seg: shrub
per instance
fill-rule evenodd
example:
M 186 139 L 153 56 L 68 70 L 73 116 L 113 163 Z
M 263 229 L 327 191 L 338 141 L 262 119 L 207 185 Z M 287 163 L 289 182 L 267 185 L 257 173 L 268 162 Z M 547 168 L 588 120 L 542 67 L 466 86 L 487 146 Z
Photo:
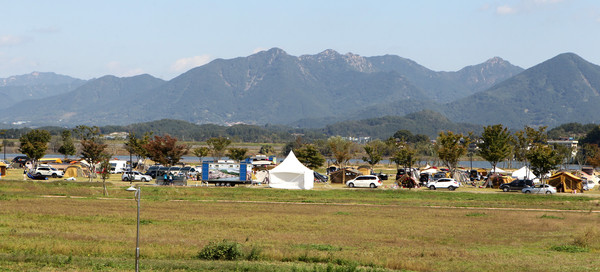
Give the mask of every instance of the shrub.
M 587 228 L 586 230 L 581 233 L 574 235 L 574 239 L 573 244 L 576 246 L 588 248 L 596 248 L 600 246 L 600 233 L 597 228 Z
M 237 242 L 233 241 L 224 240 L 220 242 L 211 242 L 200 251 L 198 255 L 198 259 L 211 260 L 236 260 L 243 256 L 241 244 Z
M 559 246 L 554 246 L 550 248 L 555 251 L 572 253 L 589 252 L 589 248 L 588 250 L 587 248 L 575 245 L 563 245 Z

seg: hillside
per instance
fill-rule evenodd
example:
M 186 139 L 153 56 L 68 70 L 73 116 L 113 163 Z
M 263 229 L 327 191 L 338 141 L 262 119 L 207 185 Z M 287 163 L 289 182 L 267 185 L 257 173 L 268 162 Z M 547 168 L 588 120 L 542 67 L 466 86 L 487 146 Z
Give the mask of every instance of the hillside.
M 131 123 L 135 120 L 140 118 L 141 112 L 133 110 L 141 97 L 148 95 L 147 91 L 164 83 L 164 81 L 147 75 L 142 75 L 128 78 L 119 78 L 112 76 L 106 76 L 89 81 L 75 90 L 70 92 L 41 99 L 23 101 L 10 108 L 7 114 L 21 120 L 31 121 L 30 125 L 55 125 L 70 126 L 82 124 L 89 125 L 101 125 Z M 153 108 L 152 103 L 146 106 L 149 110 Z
M 600 66 L 590 63 L 573 53 L 564 53 L 531 68 L 487 90 L 448 104 L 444 108 L 443 112 L 451 119 L 460 122 L 467 122 L 479 124 L 493 124 L 500 123 L 513 128 L 519 129 L 526 125 L 533 126 L 543 125 L 553 127 L 565 123 L 573 122 L 586 123 L 598 122 L 600 114 Z
M 33 99 L 39 99 L 61 94 L 66 93 L 75 89 L 82 85 L 87 81 L 53 73 L 32 72 L 32 73 L 24 75 L 14 76 L 6 78 L 0 78 L 0 98 L 2 102 L 0 105 L 0 109 L 7 108 L 21 101 Z
M 520 68 L 498 59 L 454 72 L 434 72 L 412 61 L 395 56 L 364 57 L 349 53 L 343 55 L 329 49 L 315 55 L 292 56 L 280 49 L 274 48 L 248 56 L 225 60 L 218 59 L 200 67 L 195 68 L 167 82 L 156 79 L 148 80 L 148 75 L 129 78 L 119 78 L 107 76 L 91 81 L 67 94 L 61 94 L 42 100 L 31 100 L 0 112 L 0 122 L 11 122 L 22 120 L 29 121 L 35 125 L 70 125 L 85 124 L 106 125 L 110 124 L 121 125 L 167 118 L 178 119 L 200 124 L 206 123 L 225 124 L 242 123 L 257 124 L 292 124 L 305 127 L 314 127 L 330 124 L 337 120 L 361 119 L 389 115 L 403 115 L 437 105 L 435 101 L 455 100 L 492 85 L 520 71 Z

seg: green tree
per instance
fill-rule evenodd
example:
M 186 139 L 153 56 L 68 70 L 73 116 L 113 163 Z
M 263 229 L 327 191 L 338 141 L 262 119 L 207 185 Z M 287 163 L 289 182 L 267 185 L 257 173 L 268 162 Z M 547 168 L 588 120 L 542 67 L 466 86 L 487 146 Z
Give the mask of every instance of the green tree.
M 28 156 L 32 161 L 34 165 L 37 165 L 37 161 L 45 155 L 47 149 L 47 145 L 51 138 L 50 133 L 46 130 L 34 129 L 20 137 L 20 146 L 19 151 Z
M 307 167 L 314 170 L 320 167 L 324 164 L 325 160 L 323 156 L 319 151 L 315 145 L 311 144 L 306 144 L 294 152 L 298 160 L 302 163 Z
M 148 152 L 149 158 L 164 165 L 172 166 L 176 164 L 180 161 L 182 156 L 186 154 L 189 150 L 189 146 L 185 145 L 177 145 L 177 139 L 168 135 L 161 136 L 156 136 L 146 144 L 144 146 Z
M 226 149 L 231 143 L 231 140 L 227 138 L 223 137 L 212 137 L 206 141 L 213 154 L 213 156 L 216 160 L 220 160 L 223 156 Z
M 477 144 L 479 148 L 479 155 L 488 162 L 492 165 L 492 169 L 495 169 L 498 163 L 499 162 L 509 157 L 512 148 L 511 143 L 512 138 L 510 133 L 507 128 L 502 126 L 501 124 L 485 126 L 481 138 L 482 141 Z
M 343 139 L 341 136 L 337 136 L 328 138 L 328 144 L 332 152 L 332 156 L 335 162 L 339 167 L 343 168 L 348 161 L 352 158 L 356 151 L 354 143 L 348 140 Z
M 265 144 L 267 145 L 262 145 L 259 151 L 259 154 L 266 155 L 268 155 L 275 154 L 275 150 L 273 146 L 269 144 Z
M 374 140 L 364 145 L 363 148 L 367 156 L 363 156 L 362 160 L 368 163 L 371 167 L 373 169 L 375 165 L 381 161 L 383 157 L 382 154 L 385 148 L 385 143 L 380 140 Z
M 134 132 L 130 132 L 124 144 L 124 147 L 126 151 L 135 156 L 137 161 L 142 161 L 149 157 L 149 153 L 146 147 L 150 140 L 152 133 L 148 132 L 145 133 L 143 138 L 137 138 Z
M 81 146 L 81 158 L 87 161 L 89 170 L 90 172 L 89 179 L 90 183 L 96 175 L 96 166 L 101 160 L 109 155 L 104 152 L 107 146 L 102 140 L 100 136 L 100 132 L 99 128 L 95 126 L 91 127 L 81 125 L 76 127 L 75 131 L 79 136 L 81 140 L 80 142 Z
M 470 138 L 466 137 L 462 134 L 456 134 L 451 131 L 445 132 L 440 132 L 436 144 L 436 151 L 440 159 L 450 170 L 453 175 L 455 174 L 458 164 L 460 157 L 464 156 L 467 152 L 470 142 Z
M 405 168 L 411 168 L 412 166 L 415 162 L 417 158 L 417 154 L 416 150 L 412 148 L 409 144 L 401 144 L 397 149 L 394 155 L 391 159 L 396 165 L 398 169 L 401 165 Z
M 544 184 L 544 176 L 552 170 L 557 169 L 557 166 L 560 164 L 561 158 L 557 151 L 546 145 L 539 143 L 535 143 L 527 154 L 527 158 L 529 161 L 531 166 L 531 170 L 536 176 L 540 177 Z
M 231 159 L 239 162 L 240 161 L 244 160 L 247 156 L 246 155 L 248 151 L 248 149 L 247 148 L 231 147 L 233 148 L 229 148 L 228 151 L 227 156 Z
M 71 155 L 71 156 L 76 154 L 77 150 L 74 143 L 72 138 L 72 134 L 70 130 L 65 130 L 61 132 L 62 145 L 58 148 L 58 152 L 63 155 L 65 159 L 69 156 Z
M 210 151 L 211 150 L 207 147 L 200 147 L 192 149 L 192 154 L 199 158 L 200 163 L 202 163 L 202 160 L 203 158 L 208 156 Z

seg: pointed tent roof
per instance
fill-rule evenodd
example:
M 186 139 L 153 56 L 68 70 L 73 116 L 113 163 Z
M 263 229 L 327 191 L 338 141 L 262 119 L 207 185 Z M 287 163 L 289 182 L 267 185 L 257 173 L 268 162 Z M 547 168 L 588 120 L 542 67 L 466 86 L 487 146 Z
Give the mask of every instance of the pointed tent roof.
M 272 173 L 303 173 L 307 171 L 312 171 L 312 170 L 303 165 L 297 158 L 293 152 L 294 151 L 290 151 L 290 152 L 283 162 L 273 169 L 269 171 Z
M 290 152 L 283 162 L 273 169 L 269 171 L 270 180 L 268 185 L 273 188 L 286 189 L 313 189 L 314 177 L 313 171 L 302 164 L 296 157 L 292 150 Z

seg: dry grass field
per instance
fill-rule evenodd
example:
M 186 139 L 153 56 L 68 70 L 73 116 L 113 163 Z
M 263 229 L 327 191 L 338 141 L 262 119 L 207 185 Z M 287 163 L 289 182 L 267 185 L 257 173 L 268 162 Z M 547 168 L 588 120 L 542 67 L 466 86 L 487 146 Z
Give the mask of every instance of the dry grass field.
M 145 271 L 402 271 L 597 271 L 600 263 L 596 257 L 600 250 L 600 210 L 598 194 L 541 196 L 501 192 L 489 189 L 462 189 L 452 192 L 437 190 L 345 189 L 338 185 L 320 186 L 310 191 L 289 191 L 255 187 L 218 188 L 214 187 L 162 187 L 142 184 L 140 268 Z M 103 196 L 101 182 L 24 181 L 17 171 L 11 171 L 8 177 L 0 180 L 0 271 L 124 271 L 133 269 L 136 225 L 136 204 L 131 193 L 123 190 L 130 184 L 111 179 L 108 198 Z M 257 257 L 251 260 L 221 261 L 199 260 L 197 255 L 207 244 L 224 240 L 237 241 L 245 252 L 254 251 Z

